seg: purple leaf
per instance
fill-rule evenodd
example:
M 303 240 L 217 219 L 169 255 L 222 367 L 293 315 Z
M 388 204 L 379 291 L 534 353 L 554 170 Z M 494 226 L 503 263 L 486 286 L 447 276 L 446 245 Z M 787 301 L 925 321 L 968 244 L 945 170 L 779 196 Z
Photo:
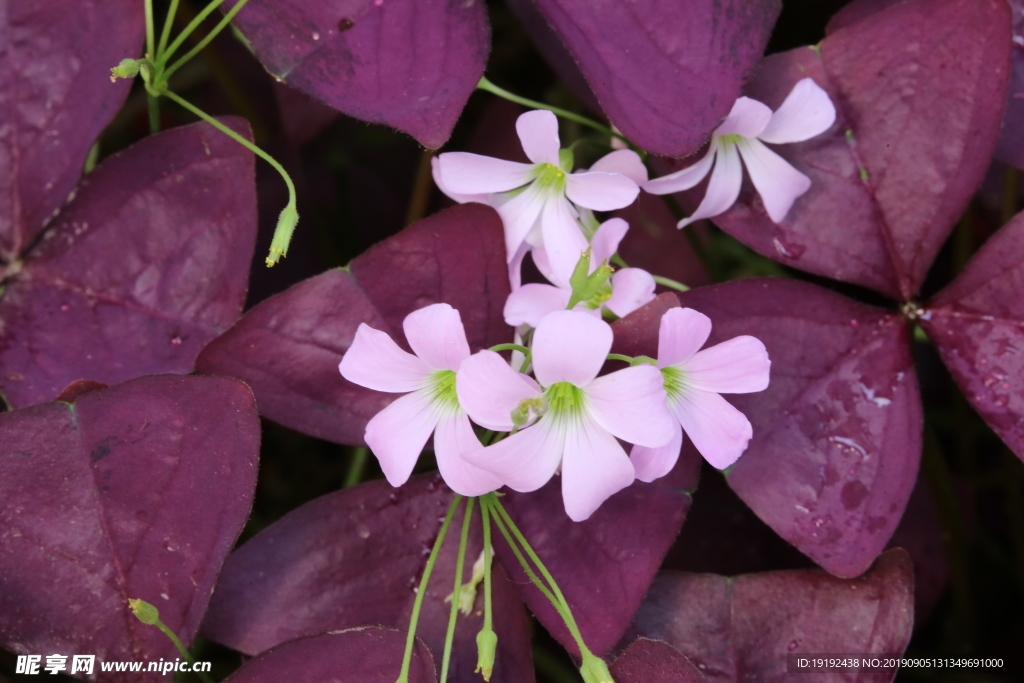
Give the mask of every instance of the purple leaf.
M 255 486 L 260 429 L 253 396 L 243 383 L 225 378 L 153 376 L 81 395 L 72 403 L 47 403 L 0 415 L 0 642 L 15 653 L 96 654 L 99 661 L 173 658 L 178 651 L 157 628 L 141 624 L 128 610 L 127 599 L 140 598 L 158 607 L 162 621 L 188 643 L 194 638 L 220 568 L 247 519 Z M 160 677 L 131 675 L 100 678 L 109 681 L 160 681 Z
M 852 580 L 838 579 L 819 570 L 790 570 L 732 577 L 665 571 L 658 576 L 636 616 L 635 629 L 644 636 L 666 641 L 695 663 L 710 683 L 734 683 L 751 680 L 770 682 L 793 680 L 796 672 L 787 669 L 787 658 L 809 653 L 860 653 L 897 654 L 904 652 L 911 635 L 913 620 L 913 572 L 906 552 L 895 548 L 881 555 L 869 573 Z M 891 681 L 895 671 L 862 673 L 854 679 L 865 683 Z M 824 674 L 807 674 L 809 680 L 825 680 Z
M 254 389 L 262 414 L 289 427 L 335 442 L 361 444 L 367 421 L 396 397 L 355 386 L 339 376 L 338 363 L 350 345 L 360 322 L 386 332 L 407 349 L 401 323 L 408 313 L 433 303 L 446 302 L 459 310 L 473 351 L 511 340 L 511 330 L 504 323 L 502 312 L 509 288 L 501 220 L 494 210 L 479 204 L 464 204 L 439 213 L 378 244 L 352 262 L 349 268 L 330 271 L 300 283 L 253 308 L 227 333 L 210 344 L 197 359 L 197 367 L 203 372 L 232 376 L 244 380 Z
M 681 156 L 693 153 L 729 112 L 747 76 L 760 60 L 781 7 L 777 0 L 690 0 L 674 3 L 640 0 L 633 2 L 603 2 L 598 9 L 586 0 L 535 0 L 535 4 L 567 46 L 610 121 L 639 146 L 658 155 Z
M 67 384 L 82 378 L 113 384 L 147 374 L 192 372 L 194 359 L 205 344 L 231 325 L 241 312 L 255 240 L 256 218 L 253 154 L 205 122 L 174 129 L 148 138 L 110 158 L 83 180 L 73 201 L 64 209 L 48 234 L 6 281 L 0 305 L 0 367 L 0 390 L 14 407 L 54 399 Z M 243 121 L 228 119 L 236 129 L 247 131 Z
M 623 654 L 612 663 L 610 670 L 617 683 L 705 683 L 705 678 L 689 660 L 676 649 L 662 641 L 639 638 L 630 645 Z
M 453 495 L 437 476 L 418 477 L 396 490 L 383 481 L 367 483 L 324 496 L 291 512 L 238 549 L 228 560 L 202 631 L 206 636 L 247 654 L 256 654 L 297 636 L 365 624 L 378 624 L 406 629 L 424 566 Z M 493 565 L 494 628 L 498 636 L 498 655 L 492 681 L 508 683 L 533 680 L 528 622 L 515 588 L 505 577 L 498 564 Z M 441 657 L 450 607 L 444 599 L 453 589 L 455 561 L 462 516 L 460 512 L 452 523 L 427 590 L 417 631 L 437 658 Z M 476 634 L 482 625 L 483 589 L 480 585 L 473 614 L 457 621 L 452 663 L 453 680 L 476 683 Z M 464 575 L 466 581 L 482 547 L 479 512 L 475 510 Z M 397 677 L 397 669 L 383 677 Z
M 223 683 L 278 683 L 282 681 L 336 681 L 343 680 L 347 683 L 379 683 L 390 678 L 390 671 L 396 676 L 400 669 L 405 648 L 406 633 L 380 627 L 368 626 L 295 639 L 261 654 L 226 679 Z M 417 640 L 409 673 L 409 683 L 435 683 L 437 675 L 432 657 L 421 641 Z
M 1024 398 L 1020 391 L 1020 379 L 1024 374 L 1024 305 L 1019 294 L 1024 288 L 1024 215 L 1019 214 L 983 246 L 956 280 L 916 313 L 918 320 L 938 349 L 945 363 L 971 403 L 993 429 L 1018 456 L 1024 459 Z
M 817 49 L 801 48 L 766 58 L 748 95 L 776 109 L 797 81 L 809 76 L 829 92 L 837 108 L 837 123 L 825 134 L 802 143 L 780 145 L 774 149 L 813 181 L 810 191 L 798 200 L 780 225 L 771 222 L 750 182 L 746 182 L 737 206 L 714 220 L 725 230 L 759 252 L 796 268 L 869 287 L 896 298 L 907 299 L 915 294 L 938 251 L 985 175 L 999 132 L 1009 70 L 1009 10 L 1004 0 L 911 0 L 879 12 L 829 35 Z
M 133 0 L 66 0 L 41 3 L 18 3 L 5 8 L 0 19 L 0 33 L 4 34 L 5 65 L 0 80 L 0 109 L 5 113 L 0 128 L 0 227 L 0 262 L 12 262 L 32 243 L 56 209 L 61 206 L 76 183 L 91 145 L 120 107 L 130 88 L 128 79 L 111 84 L 109 70 L 125 58 L 139 57 L 143 34 L 143 5 Z
M 790 280 L 748 279 L 679 294 L 680 303 L 708 315 L 714 323 L 709 345 L 748 333 L 764 342 L 773 366 L 767 391 L 726 397 L 751 420 L 754 435 L 746 452 L 726 474 L 731 488 L 774 530 L 825 569 L 845 578 L 860 575 L 883 549 L 900 520 L 916 478 L 921 451 L 922 415 L 906 323 L 900 316 L 856 302 L 813 285 Z
M 355 118 L 391 126 L 411 135 L 428 148 L 443 146 L 483 72 L 490 46 L 489 26 L 484 3 L 459 0 L 333 0 L 321 3 L 315 0 L 251 0 L 233 21 L 249 40 L 263 64 L 275 76 Z

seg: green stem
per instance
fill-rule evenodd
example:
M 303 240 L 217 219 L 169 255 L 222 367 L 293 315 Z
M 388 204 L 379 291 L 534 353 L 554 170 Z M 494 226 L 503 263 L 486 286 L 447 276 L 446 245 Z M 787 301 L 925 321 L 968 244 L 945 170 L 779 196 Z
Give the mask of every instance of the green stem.
M 653 278 L 656 283 L 681 292 L 685 292 L 690 290 L 690 288 L 683 284 L 665 277 L 657 275 L 652 275 Z
M 342 484 L 343 488 L 352 486 L 360 482 L 369 456 L 369 449 L 366 447 L 357 447 L 353 451 L 349 466 Z
M 160 129 L 159 99 L 147 91 L 147 107 L 150 132 L 152 134 L 158 133 Z
M 617 360 L 626 362 L 632 365 L 634 358 L 632 357 L 620 354 L 608 354 L 607 357 L 608 360 Z
M 163 82 L 166 83 L 170 76 L 199 52 L 221 32 L 231 21 L 243 7 L 247 4 L 248 0 L 238 0 L 235 6 L 229 10 L 215 28 L 211 31 L 191 49 L 183 56 L 172 65 L 164 70 L 162 77 Z
M 150 59 L 155 59 L 155 48 L 156 44 L 152 4 L 152 0 L 144 0 L 144 9 L 146 36 L 146 57 Z
M 417 592 L 411 615 L 404 656 L 400 673 L 396 683 L 407 683 L 415 640 L 416 629 L 421 608 L 429 580 L 442 544 L 455 513 L 464 496 L 456 494 L 450 506 L 427 561 Z
M 480 505 L 482 520 L 483 548 L 484 556 L 484 619 L 483 630 L 489 631 L 492 630 L 492 606 L 491 573 L 492 561 L 490 515 L 487 507 L 482 500 Z
M 476 498 L 470 497 L 467 502 L 463 520 L 461 534 L 456 563 L 455 574 L 455 583 L 452 595 L 451 607 L 445 641 L 439 683 L 446 683 L 450 662 L 450 658 L 459 604 L 459 598 L 461 591 L 465 555 L 471 518 Z
M 159 60 L 156 62 L 158 69 L 161 69 L 186 40 L 212 12 L 220 6 L 224 0 L 214 0 L 201 11 L 200 11 L 179 35 L 175 39 L 167 49 L 159 55 Z
M 175 16 L 178 8 L 179 0 L 171 0 L 170 5 L 161 34 L 158 46 L 156 52 L 152 57 L 154 59 L 163 54 L 166 48 L 169 38 Z
M 619 254 L 617 251 L 616 253 L 611 256 L 611 262 L 621 268 L 628 268 L 629 266 Z
M 487 350 L 498 352 L 498 351 L 511 350 L 519 351 L 525 354 L 529 354 L 530 350 L 526 347 L 522 345 L 510 343 L 503 343 L 491 347 Z
M 496 525 L 530 579 L 536 586 L 549 600 L 560 615 L 563 615 L 563 609 L 561 604 L 552 593 L 537 576 L 526 561 L 504 523 L 495 510 L 493 500 L 486 497 L 481 497 L 481 505 L 487 505 L 491 512 L 491 516 Z M 491 497 L 494 494 L 486 494 Z
M 158 620 L 154 625 L 159 629 L 171 640 L 185 660 L 189 662 L 190 666 L 195 674 L 205 683 L 213 683 L 212 679 L 206 673 L 196 670 L 194 659 L 174 632 L 169 629 L 163 622 Z

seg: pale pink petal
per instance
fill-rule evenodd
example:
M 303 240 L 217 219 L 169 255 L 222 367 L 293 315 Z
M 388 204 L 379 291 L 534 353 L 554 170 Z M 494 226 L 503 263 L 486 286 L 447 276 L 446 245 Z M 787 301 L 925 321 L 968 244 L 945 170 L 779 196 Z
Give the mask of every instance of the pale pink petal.
M 462 454 L 481 448 L 481 444 L 474 433 L 468 417 L 462 412 L 442 417 L 437 425 L 434 436 L 434 447 L 438 468 L 446 484 L 456 493 L 466 496 L 479 496 L 501 487 L 502 483 L 493 473 L 480 469 L 463 459 Z
M 654 299 L 656 284 L 650 273 L 638 268 L 626 268 L 618 271 L 612 276 L 612 296 L 604 304 L 606 308 L 621 318 L 638 309 Z
M 772 111 L 768 106 L 758 101 L 745 97 L 740 97 L 734 104 L 727 118 L 714 132 L 715 137 L 731 134 L 735 134 L 748 138 L 756 137 L 764 131 L 772 116 Z
M 575 219 L 570 215 L 568 203 L 563 199 L 551 198 L 545 205 L 541 218 L 541 226 L 545 255 L 550 265 L 550 275 L 544 273 L 552 283 L 564 287 L 569 287 L 569 279 L 582 254 L 589 246 L 587 240 Z
M 590 272 L 593 273 L 602 261 L 610 258 L 618 249 L 619 244 L 627 232 L 629 227 L 625 220 L 618 218 L 611 218 L 600 225 L 591 239 L 592 256 Z
M 571 297 L 571 290 L 560 288 L 550 285 L 531 283 L 527 284 L 512 292 L 506 301 L 504 309 L 504 317 L 507 324 L 514 327 L 525 324 L 535 327 L 544 316 L 552 312 L 565 309 Z
M 768 387 L 770 362 L 764 344 L 759 340 L 751 336 L 740 336 L 721 343 L 699 352 L 686 362 L 683 368 L 685 372 L 687 386 L 716 393 L 745 393 L 762 391 Z
M 514 291 L 520 287 L 522 283 L 522 264 L 526 254 L 530 251 L 530 246 L 523 242 L 517 249 L 509 261 L 508 265 L 511 290 Z
M 693 165 L 668 175 L 648 181 L 642 186 L 645 191 L 652 194 L 661 195 L 673 193 L 693 188 L 703 180 L 711 169 L 718 149 L 717 145 L 713 140 L 703 157 Z
M 631 443 L 654 447 L 662 446 L 671 438 L 674 420 L 667 407 L 662 373 L 651 364 L 642 364 L 620 370 L 595 379 L 585 388 L 589 410 L 595 421 L 615 436 Z
M 725 469 L 734 463 L 743 452 L 752 436 L 752 427 L 745 416 L 718 394 L 690 388 L 679 400 L 671 402 L 670 407 L 696 448 L 709 463 L 719 469 Z
M 469 463 L 493 473 L 506 485 L 514 490 L 522 492 L 534 491 L 547 483 L 554 474 L 561 462 L 564 445 L 564 435 L 552 427 L 549 420 L 543 418 L 534 425 L 518 432 L 489 447 L 471 451 L 463 456 Z
M 647 169 L 637 153 L 629 149 L 622 149 L 610 153 L 601 158 L 590 167 L 589 171 L 608 173 L 618 173 L 626 176 L 640 187 L 649 179 Z
M 443 153 L 438 157 L 439 171 L 442 186 L 451 192 L 459 194 L 482 194 L 508 191 L 530 183 L 535 176 L 536 165 L 509 161 L 470 153 L 458 152 Z
M 592 382 L 605 362 L 613 341 L 613 334 L 610 326 L 605 322 L 586 313 L 574 311 L 559 311 L 550 314 L 540 321 L 534 333 L 532 345 L 534 374 L 540 384 L 546 388 L 557 382 L 569 382 L 579 387 L 584 387 Z
M 407 340 L 415 354 L 425 362 L 431 369 L 458 370 L 461 363 L 471 354 L 459 312 L 447 304 L 441 303 L 427 306 L 408 314 L 402 323 Z
M 555 274 L 545 251 L 542 247 L 535 247 L 530 252 L 532 260 L 538 271 L 550 282 L 555 282 L 557 276 Z M 565 280 L 565 286 L 568 287 L 568 282 Z
M 710 335 L 712 326 L 711 319 L 695 310 L 687 308 L 672 308 L 663 315 L 660 322 L 658 353 L 658 367 L 683 364 L 701 349 Z
M 683 441 L 683 432 L 678 420 L 673 419 L 673 436 L 666 445 L 654 448 L 636 445 L 630 450 L 630 459 L 634 466 L 636 478 L 641 481 L 651 482 L 668 474 L 675 465 L 679 457 Z
M 730 208 L 738 198 L 742 183 L 742 168 L 735 144 L 719 142 L 716 164 L 709 181 L 705 196 L 698 207 L 694 214 L 678 223 L 680 229 L 695 221 L 716 216 Z
M 560 167 L 559 158 L 560 144 L 558 130 L 558 123 L 556 115 L 546 110 L 533 110 L 525 113 L 518 117 L 516 124 L 516 129 L 524 151 L 529 159 L 536 164 L 551 164 Z
M 777 223 L 783 220 L 796 199 L 807 191 L 811 185 L 810 179 L 761 142 L 756 140 L 741 140 L 737 146 L 755 187 L 761 197 L 767 213 L 772 220 Z
M 453 192 L 445 186 L 440 174 L 440 162 L 437 156 L 431 157 L 431 166 L 432 176 L 437 186 L 446 196 L 459 203 L 468 203 L 473 202 L 478 203 L 489 204 L 491 195 L 486 193 L 476 194 L 464 194 Z
M 441 416 L 436 406 L 431 402 L 429 390 L 419 390 L 399 398 L 374 416 L 367 425 L 365 435 L 366 443 L 378 459 L 382 470 L 390 485 L 398 487 L 407 481 L 426 442 Z
M 578 522 L 586 520 L 612 495 L 630 485 L 635 479 L 634 467 L 623 449 L 613 436 L 597 424 L 585 419 L 576 429 L 567 430 L 562 463 L 562 493 L 566 512 L 571 519 Z
M 401 349 L 388 334 L 372 328 L 362 322 L 358 328 L 352 344 L 340 362 L 339 369 L 342 376 L 349 381 L 364 387 L 378 391 L 396 393 L 406 393 L 420 389 L 432 370 L 423 360 Z
M 827 92 L 808 77 L 798 82 L 782 104 L 773 114 L 766 128 L 757 137 L 767 143 L 780 144 L 803 141 L 819 135 L 831 127 L 835 120 L 836 110 Z
M 503 221 L 507 259 L 510 263 L 518 253 L 527 236 L 540 217 L 544 208 L 547 193 L 534 184 L 532 184 L 523 191 L 496 208 Z
M 566 180 L 565 192 L 567 197 L 579 206 L 599 211 L 608 211 L 623 208 L 633 203 L 639 193 L 639 186 L 627 176 L 615 173 L 603 173 L 590 171 L 570 174 Z
M 541 397 L 541 389 L 533 379 L 512 369 L 500 355 L 491 351 L 481 351 L 465 360 L 456 376 L 456 390 L 460 404 L 474 422 L 488 429 L 499 431 L 510 431 L 513 426 L 511 414 L 519 405 L 522 400 Z

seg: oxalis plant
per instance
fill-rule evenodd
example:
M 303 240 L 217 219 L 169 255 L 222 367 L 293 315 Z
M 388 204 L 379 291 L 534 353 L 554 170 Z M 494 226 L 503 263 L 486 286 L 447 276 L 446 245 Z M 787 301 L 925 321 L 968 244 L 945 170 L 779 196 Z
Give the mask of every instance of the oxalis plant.
M 1007 0 L 925 0 L 786 3 L 773 0 L 587 1 L 336 0 L 60 1 L 4 6 L 0 198 L 0 559 L 0 678 L 59 675 L 98 681 L 396 681 L 651 683 L 804 680 L 1019 680 L 1024 588 L 1024 219 L 1019 218 L 1024 10 Z

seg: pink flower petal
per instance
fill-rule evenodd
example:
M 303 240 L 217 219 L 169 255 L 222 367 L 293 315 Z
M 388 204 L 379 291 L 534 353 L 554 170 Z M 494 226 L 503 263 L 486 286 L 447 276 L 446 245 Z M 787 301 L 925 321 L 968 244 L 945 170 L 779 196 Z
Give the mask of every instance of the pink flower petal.
M 534 491 L 547 483 L 554 474 L 561 462 L 564 445 L 564 435 L 553 429 L 546 419 L 542 418 L 534 425 L 516 433 L 489 447 L 469 452 L 463 456 L 470 463 L 495 474 L 504 484 L 517 491 L 524 492 Z
M 442 417 L 436 427 L 434 438 L 434 446 L 438 468 L 446 484 L 456 493 L 466 496 L 479 496 L 501 487 L 502 483 L 493 473 L 480 469 L 463 459 L 462 454 L 481 448 L 481 444 L 474 433 L 468 417 L 461 413 Z
M 712 325 L 710 318 L 695 310 L 687 308 L 672 308 L 663 314 L 660 323 L 658 353 L 658 367 L 683 364 L 699 351 L 706 342 L 711 333 Z
M 636 445 L 631 449 L 630 458 L 634 466 L 636 479 L 649 483 L 668 474 L 678 461 L 683 441 L 683 432 L 678 420 L 673 419 L 673 435 L 668 444 L 655 448 Z
M 612 276 L 612 297 L 603 305 L 617 316 L 621 318 L 638 309 L 654 299 L 656 284 L 650 273 L 638 268 L 626 268 L 618 271 Z
M 510 431 L 513 426 L 511 414 L 522 400 L 541 396 L 541 389 L 533 379 L 512 369 L 500 355 L 491 351 L 481 351 L 465 360 L 456 377 L 456 390 L 460 404 L 474 422 L 488 429 L 499 431 Z
M 565 309 L 571 297 L 571 290 L 556 287 L 551 285 L 531 283 L 527 284 L 512 292 L 506 301 L 504 309 L 504 317 L 507 324 L 514 327 L 525 324 L 535 328 L 543 317 L 552 312 Z
M 703 180 L 711 169 L 718 149 L 717 145 L 713 140 L 703 157 L 693 165 L 668 175 L 648 181 L 642 186 L 645 191 L 652 194 L 661 195 L 673 193 L 693 188 Z
M 536 165 L 509 161 L 470 153 L 458 152 L 442 153 L 438 158 L 441 186 L 454 193 L 461 194 L 483 194 L 508 191 L 525 185 L 533 181 Z
M 527 157 L 536 164 L 551 164 L 560 167 L 559 159 L 560 143 L 558 132 L 558 123 L 556 115 L 546 110 L 533 110 L 525 113 L 518 117 L 516 124 L 516 129 L 524 151 Z
M 590 167 L 590 171 L 606 173 L 617 173 L 626 176 L 639 186 L 641 186 L 648 181 L 648 174 L 647 169 L 637 153 L 628 149 L 622 149 L 610 153 L 601 158 Z
M 828 94 L 809 77 L 798 82 L 782 104 L 773 114 L 766 128 L 757 137 L 765 142 L 779 144 L 803 141 L 819 135 L 831 127 L 835 120 L 836 114 L 835 108 Z
M 470 351 L 459 312 L 447 304 L 441 303 L 427 306 L 408 314 L 402 323 L 407 340 L 414 353 L 432 369 L 441 369 L 457 371 L 463 360 L 469 357 Z
M 717 141 L 718 151 L 716 157 L 717 161 L 708 184 L 705 196 L 694 214 L 678 223 L 680 229 L 695 221 L 716 216 L 730 208 L 738 198 L 742 183 L 742 170 L 736 145 Z
M 559 311 L 550 314 L 540 321 L 535 331 L 532 344 L 534 373 L 539 383 L 546 388 L 557 382 L 569 382 L 579 387 L 584 387 L 592 382 L 604 364 L 613 340 L 612 328 L 605 322 L 586 313 L 574 311 Z
M 532 184 L 523 191 L 496 208 L 503 221 L 508 262 L 511 262 L 518 253 L 524 241 L 540 217 L 545 207 L 547 193 L 535 184 Z
M 514 291 L 521 287 L 522 281 L 522 264 L 526 254 L 530 251 L 530 245 L 523 242 L 516 250 L 509 260 L 508 266 L 511 290 Z
M 741 140 L 737 146 L 755 187 L 761 197 L 767 213 L 772 220 L 777 223 L 783 220 L 796 199 L 807 191 L 811 185 L 811 180 L 758 140 Z
M 569 279 L 580 257 L 589 245 L 578 224 L 571 214 L 569 205 L 564 199 L 552 198 L 545 204 L 541 219 L 541 226 L 545 255 L 551 267 L 550 280 L 554 284 L 564 287 L 569 286 Z
M 339 364 L 339 371 L 345 379 L 355 384 L 377 391 L 396 393 L 406 393 L 420 389 L 432 370 L 423 360 L 401 349 L 388 334 L 372 328 L 364 323 L 359 325 L 353 342 Z
M 745 416 L 718 394 L 690 388 L 679 400 L 670 403 L 670 407 L 696 448 L 709 463 L 719 469 L 725 469 L 734 463 L 746 448 L 752 435 L 752 427 Z
M 627 176 L 615 173 L 603 173 L 590 171 L 570 174 L 567 178 L 565 192 L 567 197 L 579 206 L 599 211 L 607 211 L 623 208 L 633 203 L 639 193 L 639 186 Z
M 772 111 L 768 106 L 758 101 L 745 97 L 740 97 L 734 104 L 724 123 L 713 133 L 715 137 L 731 134 L 735 134 L 748 138 L 753 138 L 759 135 L 764 131 L 772 116 Z
M 438 157 L 435 156 L 431 158 L 431 168 L 432 176 L 437 186 L 446 196 L 459 203 L 468 203 L 473 202 L 478 203 L 489 204 L 490 194 L 485 193 L 477 194 L 463 194 L 454 192 L 445 186 L 440 173 L 440 162 Z
M 662 373 L 652 365 L 643 364 L 617 371 L 593 380 L 586 388 L 589 409 L 594 421 L 615 436 L 631 443 L 654 447 L 662 446 L 671 438 L 674 420 L 667 407 Z
M 721 343 L 699 352 L 686 362 L 684 368 L 687 386 L 715 393 L 746 393 L 762 391 L 768 387 L 770 362 L 765 346 L 760 340 L 750 336 L 740 336 Z
M 612 495 L 630 485 L 635 479 L 634 467 L 623 449 L 613 436 L 597 424 L 585 419 L 576 429 L 567 430 L 562 463 L 562 493 L 566 512 L 571 519 L 578 522 L 586 520 Z
M 628 231 L 629 227 L 625 220 L 618 218 L 611 218 L 600 225 L 594 234 L 591 240 L 592 255 L 590 273 L 594 272 L 601 261 L 608 259 L 617 251 L 619 244 Z
M 436 406 L 431 402 L 428 390 L 422 389 L 397 399 L 372 418 L 366 426 L 365 441 L 377 458 L 388 482 L 393 486 L 400 486 L 407 481 L 420 454 L 441 416 Z

